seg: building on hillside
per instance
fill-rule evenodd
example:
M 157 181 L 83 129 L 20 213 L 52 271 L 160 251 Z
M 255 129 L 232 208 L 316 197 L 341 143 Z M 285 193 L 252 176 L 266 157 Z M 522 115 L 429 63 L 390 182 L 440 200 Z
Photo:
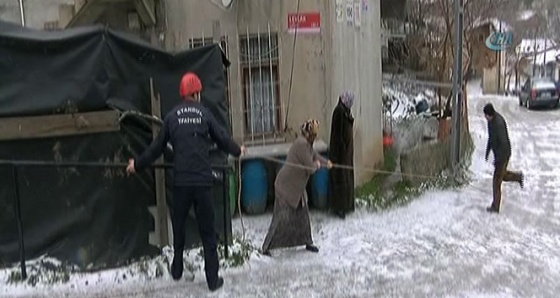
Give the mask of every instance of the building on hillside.
M 556 48 L 550 49 L 538 54 L 534 58 L 530 60 L 531 63 L 531 67 L 535 69 L 535 73 L 539 76 L 548 77 L 553 79 L 556 81 L 560 81 L 560 49 Z
M 521 39 L 515 48 L 515 53 L 512 64 L 514 66 L 509 70 L 507 80 L 507 89 L 512 92 L 518 92 L 525 81 L 531 77 L 548 77 L 552 78 L 556 81 L 560 81 L 560 49 L 552 39 Z
M 42 5 L 52 4 L 47 9 L 53 13 L 47 18 L 37 18 L 33 24 L 35 28 L 59 29 L 97 23 L 130 32 L 172 51 L 196 47 L 216 41 L 220 43 L 232 64 L 226 72 L 232 127 L 234 138 L 248 145 L 260 147 L 259 152 L 272 152 L 286 147 L 291 142 L 301 123 L 311 117 L 319 119 L 321 123 L 320 139 L 325 143 L 329 140 L 331 114 L 342 91 L 351 90 L 356 93 L 355 118 L 355 163 L 363 168 L 374 167 L 383 160 L 382 132 L 382 112 L 380 0 L 329 1 L 319 0 L 263 0 L 259 1 L 233 0 L 145 0 L 141 1 L 127 0 L 48 0 Z M 365 171 L 356 170 L 356 183 L 361 184 L 372 176 Z M 36 18 L 40 10 L 31 9 L 31 1 L 24 1 L 29 19 Z
M 560 56 L 560 48 L 554 40 L 546 38 L 538 38 L 534 39 L 523 39 L 516 47 L 516 54 L 519 60 L 525 61 L 519 71 L 526 77 L 533 76 L 541 76 L 554 78 L 556 80 L 560 79 L 559 75 L 560 70 L 558 57 Z
M 493 32 L 507 32 L 511 29 L 509 25 L 496 19 L 491 19 L 474 22 L 472 28 L 468 30 L 467 42 L 471 44 L 469 48 L 471 58 L 469 71 L 471 76 L 482 78 L 483 93 L 487 94 L 489 93 L 494 94 L 504 90 L 505 82 L 505 75 L 507 67 L 507 51 L 496 51 L 489 49 L 486 45 L 486 40 Z

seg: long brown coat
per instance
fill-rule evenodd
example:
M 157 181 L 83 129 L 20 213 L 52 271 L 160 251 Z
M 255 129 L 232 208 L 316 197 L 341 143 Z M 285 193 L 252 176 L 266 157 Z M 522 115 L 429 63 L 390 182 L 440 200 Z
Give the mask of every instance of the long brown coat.
M 334 164 L 344 165 L 353 167 L 353 127 L 354 119 L 349 108 L 347 108 L 340 100 L 333 112 L 331 130 L 331 134 L 329 146 L 329 160 Z M 329 171 L 329 188 L 328 195 L 330 208 L 336 211 L 341 211 L 346 212 L 355 210 L 354 183 L 354 174 L 353 170 L 334 168 Z
M 299 136 L 295 141 L 290 148 L 286 160 L 287 164 L 282 167 L 277 176 L 275 182 L 275 192 L 276 200 L 282 200 L 288 203 L 291 207 L 296 208 L 305 197 L 306 186 L 310 176 L 315 173 L 318 168 L 316 162 L 318 159 L 324 165 L 327 161 L 312 149 L 312 145 L 303 136 Z M 307 167 L 305 168 L 292 166 L 289 164 L 295 164 Z

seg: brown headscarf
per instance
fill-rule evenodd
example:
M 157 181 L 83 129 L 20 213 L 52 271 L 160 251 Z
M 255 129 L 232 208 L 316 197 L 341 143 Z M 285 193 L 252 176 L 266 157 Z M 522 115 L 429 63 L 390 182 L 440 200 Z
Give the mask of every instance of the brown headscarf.
M 302 135 L 308 139 L 314 139 L 317 135 L 319 131 L 319 121 L 315 119 L 310 119 L 303 123 L 301 127 L 301 131 Z

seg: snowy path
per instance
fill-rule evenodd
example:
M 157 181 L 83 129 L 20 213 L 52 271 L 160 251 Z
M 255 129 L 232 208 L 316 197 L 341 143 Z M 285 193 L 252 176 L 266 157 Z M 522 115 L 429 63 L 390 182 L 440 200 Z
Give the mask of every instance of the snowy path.
M 273 253 L 273 258 L 257 257 L 250 260 L 250 267 L 221 271 L 227 284 L 219 291 L 210 295 L 205 285 L 203 274 L 198 273 L 194 283 L 174 283 L 168 279 L 107 289 L 100 287 L 80 288 L 80 293 L 73 290 L 54 290 L 36 294 L 51 297 L 253 297 L 554 297 L 560 293 L 560 202 L 558 180 L 559 174 L 554 172 L 554 164 L 560 164 L 560 111 L 528 111 L 518 106 L 516 98 L 476 97 L 470 96 L 469 108 L 471 129 L 476 146 L 472 168 L 476 178 L 471 185 L 458 192 L 430 192 L 406 206 L 380 214 L 357 213 L 342 221 L 317 213 L 313 213 L 314 238 L 321 250 L 319 254 L 308 253 L 303 250 L 290 250 Z M 514 153 L 509 166 L 513 169 L 523 169 L 527 175 L 526 190 L 520 190 L 517 184 L 504 184 L 502 213 L 498 215 L 487 214 L 484 210 L 491 200 L 491 164 L 485 163 L 483 157 L 486 138 L 486 123 L 481 114 L 482 106 L 490 99 L 508 122 Z M 255 245 L 261 246 L 271 215 L 245 218 L 249 236 Z M 83 290 L 90 294 L 82 296 Z

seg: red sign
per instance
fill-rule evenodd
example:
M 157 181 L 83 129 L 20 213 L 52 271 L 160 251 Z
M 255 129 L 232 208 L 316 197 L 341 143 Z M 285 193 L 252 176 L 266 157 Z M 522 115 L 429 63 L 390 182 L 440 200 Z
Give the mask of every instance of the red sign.
M 295 33 L 297 28 L 298 33 L 320 33 L 320 12 L 313 12 L 311 13 L 292 13 L 288 14 L 288 33 Z

